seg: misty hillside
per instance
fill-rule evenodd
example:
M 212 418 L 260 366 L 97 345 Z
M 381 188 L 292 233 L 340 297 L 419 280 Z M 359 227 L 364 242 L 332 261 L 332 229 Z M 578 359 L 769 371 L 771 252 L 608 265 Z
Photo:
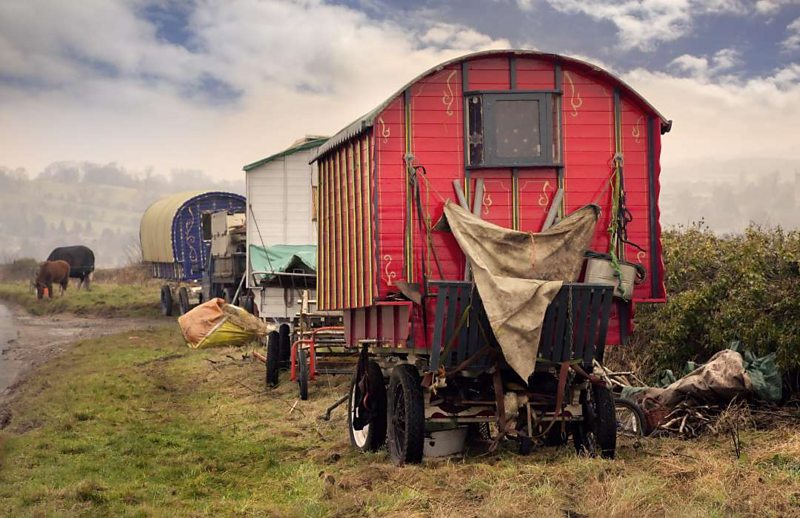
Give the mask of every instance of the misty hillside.
M 85 244 L 95 251 L 98 267 L 110 267 L 123 265 L 137 258 L 139 222 L 144 210 L 154 201 L 172 193 L 189 190 L 213 189 L 244 193 L 244 173 L 240 182 L 222 182 L 213 180 L 203 173 L 194 171 L 174 171 L 169 178 L 159 175 L 129 171 L 114 164 L 102 165 L 90 163 L 61 162 L 52 164 L 33 179 L 24 172 L 0 167 L 0 204 L 3 208 L 3 215 L 0 219 L 0 235 L 3 239 L 0 248 L 0 262 L 21 257 L 31 257 L 43 261 L 55 246 Z

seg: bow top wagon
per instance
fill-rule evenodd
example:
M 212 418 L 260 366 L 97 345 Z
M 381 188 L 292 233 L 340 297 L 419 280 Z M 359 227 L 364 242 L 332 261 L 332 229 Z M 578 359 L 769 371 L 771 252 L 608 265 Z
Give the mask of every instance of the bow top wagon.
M 613 450 L 607 391 L 591 376 L 592 360 L 601 359 L 605 342 L 622 343 L 628 338 L 635 302 L 663 302 L 665 294 L 658 204 L 661 140 L 672 124 L 621 79 L 589 63 L 563 56 L 527 51 L 484 51 L 448 61 L 423 73 L 371 111 L 334 135 L 318 149 L 319 185 L 318 308 L 343 311 L 348 344 L 365 347 L 350 400 L 350 432 L 355 446 L 371 450 L 383 444 L 388 427 L 390 453 L 397 462 L 420 461 L 424 449 L 435 449 L 436 439 L 458 439 L 466 424 L 498 419 L 501 431 L 528 440 L 571 430 L 577 445 L 599 444 L 603 454 Z M 570 275 L 545 281 L 565 281 L 559 290 L 551 291 L 546 313 L 537 313 L 529 346 L 536 353 L 534 374 L 515 367 L 497 317 L 498 291 L 490 292 L 483 280 L 502 281 L 483 259 L 496 260 L 500 249 L 467 238 L 474 228 L 500 233 L 499 241 L 524 243 L 528 233 L 534 248 L 557 233 L 586 205 L 600 207 Z M 508 394 L 515 394 L 520 405 L 506 408 Z

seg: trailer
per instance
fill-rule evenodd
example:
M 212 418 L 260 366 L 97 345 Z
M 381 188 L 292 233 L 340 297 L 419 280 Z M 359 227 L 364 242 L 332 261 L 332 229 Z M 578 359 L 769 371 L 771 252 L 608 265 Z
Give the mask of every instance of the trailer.
M 244 224 L 245 197 L 234 193 L 215 191 L 193 191 L 178 193 L 158 200 L 149 206 L 143 215 L 140 225 L 140 241 L 143 261 L 150 266 L 153 277 L 164 281 L 160 295 L 162 314 L 171 316 L 176 301 L 181 315 L 197 304 L 214 296 L 222 296 L 235 290 L 244 269 L 240 267 L 237 275 L 236 264 L 243 264 L 244 251 L 236 249 L 235 236 L 237 228 Z M 214 270 L 214 259 L 222 259 Z M 212 243 L 215 239 L 220 244 L 212 249 Z M 212 231 L 212 221 L 217 223 Z M 233 249 L 226 243 L 234 243 Z
M 481 52 L 457 58 L 428 70 L 320 146 L 314 160 L 319 166 L 318 309 L 343 312 L 346 344 L 361 355 L 348 399 L 348 428 L 352 445 L 366 452 L 386 444 L 395 463 L 414 463 L 427 456 L 459 451 L 467 433 L 484 423 L 496 423 L 493 446 L 506 436 L 517 439 L 523 452 L 535 444 L 561 443 L 572 435 L 577 451 L 613 457 L 617 440 L 613 398 L 602 378 L 593 373 L 594 362 L 601 362 L 606 344 L 624 344 L 630 333 L 636 303 L 666 300 L 658 207 L 661 137 L 672 124 L 626 83 L 595 65 L 564 56 L 521 50 Z

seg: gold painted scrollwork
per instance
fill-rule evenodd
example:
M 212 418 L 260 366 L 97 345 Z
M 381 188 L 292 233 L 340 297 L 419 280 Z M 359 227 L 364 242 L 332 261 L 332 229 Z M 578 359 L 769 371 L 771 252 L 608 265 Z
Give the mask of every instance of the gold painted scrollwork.
M 549 207 L 550 199 L 549 194 L 546 190 L 550 187 L 549 181 L 545 181 L 542 188 L 542 192 L 539 196 L 538 201 L 539 206 L 543 207 L 543 210 L 547 210 L 548 205 Z
M 640 125 L 643 119 L 643 116 L 640 116 L 636 121 L 636 122 L 631 132 L 633 137 L 634 137 L 636 143 L 640 143 L 641 130 Z
M 382 117 L 378 117 L 380 118 L 378 120 L 381 126 L 381 133 L 382 141 L 385 145 L 388 141 L 388 137 L 389 138 L 391 134 L 390 129 L 391 128 L 387 127 Z
M 490 211 L 490 207 L 494 204 L 493 203 L 492 199 L 490 195 L 487 191 L 484 191 L 484 194 L 482 202 L 484 215 L 489 215 Z
M 454 100 L 454 93 L 452 88 L 451 81 L 457 72 L 454 69 L 448 76 L 446 82 L 446 87 L 443 94 L 442 98 L 442 102 L 446 108 L 446 114 L 451 117 L 454 113 L 452 107 Z
M 396 272 L 390 269 L 390 265 L 393 260 L 392 255 L 387 254 L 382 257 L 386 263 L 384 267 L 384 271 L 386 275 L 387 284 L 392 287 L 393 281 L 397 276 Z
M 570 106 L 573 108 L 570 114 L 573 118 L 578 116 L 578 109 L 583 105 L 583 100 L 581 97 L 580 92 L 578 92 L 576 88 L 573 80 L 569 72 L 564 72 L 564 77 L 567 81 L 569 85 L 571 91 L 570 98 Z

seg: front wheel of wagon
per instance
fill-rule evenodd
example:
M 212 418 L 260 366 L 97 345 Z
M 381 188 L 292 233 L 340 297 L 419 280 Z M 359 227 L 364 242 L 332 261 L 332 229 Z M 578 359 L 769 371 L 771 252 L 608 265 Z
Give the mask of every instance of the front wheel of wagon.
M 298 346 L 296 358 L 298 373 L 297 375 L 300 399 L 304 401 L 308 399 L 309 366 L 307 358 L 307 351 Z
M 191 308 L 190 304 L 189 299 L 188 291 L 186 287 L 181 287 L 178 292 L 178 296 L 179 308 L 181 315 L 188 313 Z
M 353 378 L 350 389 L 350 395 L 348 401 L 348 425 L 351 444 L 363 452 L 376 451 L 382 447 L 386 440 L 387 416 L 386 389 L 381 368 L 377 363 L 370 361 L 367 365 L 366 373 L 367 383 L 359 383 L 358 372 Z M 368 394 L 363 394 L 362 389 L 368 386 Z M 360 425 L 362 429 L 356 429 L 356 425 Z M 367 420 L 366 424 L 358 421 Z
M 604 386 L 592 385 L 590 389 L 583 392 L 581 396 L 583 409 L 583 421 L 576 424 L 573 432 L 575 445 L 578 454 L 587 455 L 593 457 L 599 454 L 602 458 L 613 459 L 615 455 L 617 426 L 615 405 L 611 391 Z
M 279 335 L 277 331 L 273 331 L 269 333 L 267 342 L 266 373 L 266 383 L 268 388 L 277 386 L 279 379 Z
M 391 374 L 387 398 L 388 448 L 393 461 L 398 464 L 411 463 L 418 463 L 422 461 L 424 445 L 424 403 L 420 377 L 415 367 L 407 364 L 395 366 Z
M 172 293 L 169 285 L 161 285 L 160 299 L 161 307 L 161 311 L 163 316 L 172 316 L 173 308 L 173 302 Z

